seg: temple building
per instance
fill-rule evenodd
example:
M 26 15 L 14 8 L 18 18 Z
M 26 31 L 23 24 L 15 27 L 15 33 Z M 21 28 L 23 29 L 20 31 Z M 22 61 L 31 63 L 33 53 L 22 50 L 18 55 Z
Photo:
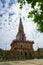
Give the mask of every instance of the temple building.
M 21 18 L 20 17 L 19 29 L 18 27 L 18 32 L 16 36 L 16 39 L 12 41 L 11 46 L 11 50 L 10 48 L 11 51 L 13 56 L 15 57 L 16 55 L 16 57 L 19 56 L 34 56 L 34 52 L 33 47 L 34 41 L 27 41 L 26 38 L 24 31 L 24 30 Z

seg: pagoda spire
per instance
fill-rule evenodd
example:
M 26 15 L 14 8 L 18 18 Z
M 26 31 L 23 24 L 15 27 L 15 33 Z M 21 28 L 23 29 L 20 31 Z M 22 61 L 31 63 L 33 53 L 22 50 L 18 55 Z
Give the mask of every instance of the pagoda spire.
M 18 32 L 16 36 L 16 39 L 19 40 L 26 40 L 26 38 L 24 32 L 22 21 L 21 17 L 20 16 L 20 21 L 19 25 Z
M 23 26 L 22 21 L 20 16 L 20 18 L 19 28 L 19 32 L 25 32 L 23 30 Z

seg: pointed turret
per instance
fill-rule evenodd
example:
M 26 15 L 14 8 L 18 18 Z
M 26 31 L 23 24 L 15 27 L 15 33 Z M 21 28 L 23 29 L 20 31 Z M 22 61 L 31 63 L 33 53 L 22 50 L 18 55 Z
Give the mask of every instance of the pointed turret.
M 25 32 L 23 30 L 23 26 L 22 21 L 20 16 L 20 18 L 19 29 L 18 33 L 19 32 Z
M 20 16 L 20 20 L 18 32 L 16 38 L 18 40 L 26 40 L 26 38 L 24 32 L 22 21 Z

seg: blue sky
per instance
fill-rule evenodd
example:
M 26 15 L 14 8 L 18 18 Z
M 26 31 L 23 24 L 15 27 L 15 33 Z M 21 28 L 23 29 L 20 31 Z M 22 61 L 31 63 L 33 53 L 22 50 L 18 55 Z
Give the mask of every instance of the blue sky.
M 28 12 L 32 10 L 30 3 L 29 5 L 27 4 L 24 6 L 23 7 L 21 11 L 19 8 L 19 3 L 18 5 L 17 0 L 0 0 L 0 48 L 5 49 L 10 49 L 10 45 L 12 41 L 12 40 L 16 38 L 16 35 L 18 31 L 19 21 L 21 15 L 23 25 L 24 27 L 24 31 L 26 35 L 26 39 L 29 40 L 34 40 L 35 44 L 34 42 L 33 48 L 36 49 L 39 47 L 43 47 L 43 33 L 38 32 L 37 29 L 37 24 L 35 24 L 32 20 L 34 19 L 28 18 L 30 19 L 27 18 Z

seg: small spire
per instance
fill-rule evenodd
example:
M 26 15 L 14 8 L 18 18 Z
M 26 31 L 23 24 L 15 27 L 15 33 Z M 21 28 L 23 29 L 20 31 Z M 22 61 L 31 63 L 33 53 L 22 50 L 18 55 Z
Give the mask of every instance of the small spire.
M 20 16 L 20 21 L 19 28 L 22 28 L 23 30 L 23 26 L 22 21 Z
M 26 40 L 26 39 L 23 26 L 21 17 L 20 16 L 20 21 L 18 31 L 16 38 L 18 40 Z
M 20 23 L 21 21 L 21 16 L 20 18 Z

